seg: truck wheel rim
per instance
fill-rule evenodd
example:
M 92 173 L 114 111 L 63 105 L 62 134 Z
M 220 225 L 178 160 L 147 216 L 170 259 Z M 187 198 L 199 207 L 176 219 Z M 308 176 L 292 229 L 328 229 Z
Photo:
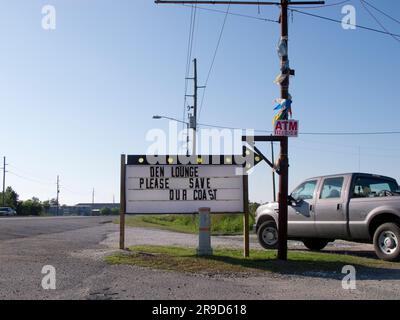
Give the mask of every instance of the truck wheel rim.
M 267 245 L 271 245 L 271 246 L 276 244 L 278 238 L 278 234 L 276 229 L 272 227 L 267 227 L 263 230 L 262 235 L 263 240 Z
M 382 252 L 386 254 L 392 254 L 397 250 L 398 246 L 398 240 L 396 236 L 393 232 L 389 231 L 384 231 L 380 234 L 379 239 L 379 246 Z

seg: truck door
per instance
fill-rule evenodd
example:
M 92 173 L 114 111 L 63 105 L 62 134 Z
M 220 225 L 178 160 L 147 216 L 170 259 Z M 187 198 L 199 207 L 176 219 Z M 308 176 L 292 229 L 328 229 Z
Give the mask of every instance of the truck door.
M 296 203 L 293 203 L 288 206 L 288 233 L 289 237 L 308 237 L 315 236 L 316 232 L 314 221 L 314 207 L 318 182 L 318 178 L 313 180 L 305 181 L 294 190 L 291 194 L 292 198 L 296 200 Z
M 324 178 L 319 192 L 315 207 L 315 225 L 318 237 L 335 239 L 340 238 L 346 238 L 347 234 L 347 222 L 345 200 L 346 194 L 344 186 L 348 181 L 348 176 L 338 176 L 334 177 Z

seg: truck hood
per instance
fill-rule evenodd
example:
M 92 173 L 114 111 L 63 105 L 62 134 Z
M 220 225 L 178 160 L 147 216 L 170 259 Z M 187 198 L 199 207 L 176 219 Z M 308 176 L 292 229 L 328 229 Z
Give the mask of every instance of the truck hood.
M 277 209 L 278 211 L 279 206 L 278 202 L 269 202 L 267 203 L 262 205 L 257 208 L 256 213 L 256 217 L 263 212 L 276 212 Z

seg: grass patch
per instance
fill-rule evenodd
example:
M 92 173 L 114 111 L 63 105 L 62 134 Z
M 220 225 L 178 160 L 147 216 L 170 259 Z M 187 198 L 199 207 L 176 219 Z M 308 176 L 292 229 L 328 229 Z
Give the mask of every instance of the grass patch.
M 198 215 L 172 215 L 126 216 L 126 225 L 132 227 L 144 227 L 155 228 L 186 233 L 198 233 Z M 239 214 L 215 214 L 211 216 L 211 231 L 213 235 L 237 235 L 243 233 L 243 215 Z M 249 220 L 250 229 L 254 221 L 252 215 Z M 117 219 L 113 222 L 118 223 L 120 219 Z
M 178 247 L 150 246 L 132 246 L 129 253 L 121 253 L 106 257 L 106 261 L 111 264 L 124 264 L 141 266 L 164 270 L 171 270 L 183 272 L 202 273 L 246 273 L 275 272 L 287 274 L 303 274 L 306 272 L 333 272 L 341 274 L 342 267 L 345 265 L 351 265 L 355 266 L 357 270 L 368 269 L 372 271 L 388 269 L 398 269 L 399 265 L 395 263 L 391 263 L 379 260 L 348 255 L 343 255 L 327 253 L 321 253 L 297 251 L 290 251 L 286 262 L 276 260 L 276 251 L 251 250 L 249 258 L 244 258 L 241 250 L 233 249 L 216 249 L 213 256 L 203 257 L 197 257 L 195 249 Z

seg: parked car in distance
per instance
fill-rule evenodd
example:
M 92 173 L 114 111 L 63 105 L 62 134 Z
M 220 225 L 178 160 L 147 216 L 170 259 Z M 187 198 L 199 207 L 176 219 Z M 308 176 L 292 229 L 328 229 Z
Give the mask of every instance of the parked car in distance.
M 289 196 L 288 219 L 288 239 L 303 241 L 305 246 L 311 250 L 322 250 L 328 243 L 338 239 L 367 243 L 373 243 L 376 254 L 379 258 L 389 261 L 400 261 L 400 195 L 399 186 L 396 180 L 392 178 L 378 175 L 361 173 L 350 173 L 317 177 L 308 179 L 301 183 Z M 261 245 L 267 249 L 273 249 L 277 247 L 278 241 L 278 219 L 279 211 L 277 202 L 270 202 L 259 207 L 256 212 L 256 223 L 254 227 Z
M 14 216 L 16 215 L 16 211 L 13 209 L 9 207 L 0 207 L 0 216 Z

